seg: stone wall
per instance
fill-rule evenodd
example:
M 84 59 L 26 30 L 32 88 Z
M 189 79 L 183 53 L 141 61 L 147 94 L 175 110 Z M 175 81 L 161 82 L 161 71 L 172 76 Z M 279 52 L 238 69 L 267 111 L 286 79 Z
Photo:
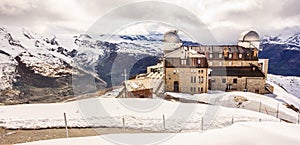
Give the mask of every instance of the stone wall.
M 174 92 L 174 82 L 177 81 L 178 81 L 179 85 L 179 92 L 186 93 L 194 94 L 203 93 L 207 93 L 208 87 L 208 69 L 206 68 L 166 68 L 165 81 L 165 88 L 167 92 Z
M 212 76 L 210 77 L 211 83 L 211 90 L 233 91 L 245 91 L 245 89 L 249 92 L 264 94 L 269 92 L 265 89 L 265 79 L 262 77 L 243 77 L 225 76 Z M 234 82 L 234 79 L 236 79 L 236 82 Z

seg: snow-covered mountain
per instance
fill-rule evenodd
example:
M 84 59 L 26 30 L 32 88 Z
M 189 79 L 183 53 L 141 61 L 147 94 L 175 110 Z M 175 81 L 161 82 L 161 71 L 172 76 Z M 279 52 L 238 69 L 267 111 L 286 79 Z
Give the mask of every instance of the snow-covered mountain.
M 3 102 L 18 100 L 22 103 L 34 101 L 40 101 L 40 98 L 49 98 L 57 96 L 62 98 L 72 96 L 72 76 L 77 76 L 88 75 L 94 77 L 100 88 L 112 85 L 111 79 L 113 75 L 118 77 L 114 79 L 114 85 L 122 82 L 123 77 L 119 77 L 125 68 L 131 68 L 130 75 L 135 75 L 146 70 L 146 66 L 156 64 L 158 60 L 158 57 L 162 55 L 162 34 L 148 35 L 149 36 L 139 35 L 101 35 L 95 36 L 84 34 L 75 36 L 53 35 L 46 36 L 31 32 L 25 29 L 10 31 L 4 28 L 0 28 L 0 86 L 1 94 L 0 101 Z M 34 99 L 27 98 L 33 96 L 40 96 Z M 136 64 L 141 64 L 142 61 L 147 63 L 143 65 L 133 65 Z M 114 67 L 119 69 L 112 69 Z
M 284 39 L 279 36 L 273 37 L 268 36 L 263 38 L 261 42 L 261 45 L 263 49 L 263 51 L 259 53 L 259 57 L 262 58 L 268 58 L 269 60 L 269 73 L 282 75 L 289 76 L 289 75 L 294 76 L 300 76 L 300 33 L 296 33 L 292 35 L 291 36 Z
M 163 40 L 163 34 L 135 35 L 109 35 L 105 34 L 93 35 L 88 34 L 72 35 L 41 35 L 25 29 L 17 30 L 11 30 L 0 27 L 0 86 L 1 94 L 0 101 L 9 100 L 24 100 L 20 102 L 40 101 L 40 97 L 28 101 L 28 97 L 34 95 L 43 96 L 46 100 L 47 96 L 62 96 L 62 101 L 66 97 L 71 97 L 73 93 L 72 84 L 72 76 L 78 76 L 87 75 L 95 78 L 99 88 L 108 87 L 120 84 L 124 78 L 122 74 L 125 68 L 129 72 L 129 76 L 133 76 L 137 74 L 145 72 L 147 66 L 156 64 L 162 54 Z M 261 58 L 270 58 L 269 72 L 273 74 L 290 75 L 299 76 L 300 72 L 300 41 L 300 33 L 298 33 L 286 39 L 278 37 L 265 37 L 262 41 L 263 51 L 259 54 Z M 200 44 L 191 41 L 182 41 L 186 45 L 191 45 Z M 87 92 L 78 92 L 82 94 Z

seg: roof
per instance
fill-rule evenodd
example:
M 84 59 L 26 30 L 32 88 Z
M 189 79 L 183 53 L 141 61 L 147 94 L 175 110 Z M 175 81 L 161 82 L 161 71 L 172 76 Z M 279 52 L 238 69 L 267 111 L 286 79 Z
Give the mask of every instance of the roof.
M 139 79 L 129 80 L 125 81 L 127 91 L 135 91 L 142 90 L 151 89 L 153 88 L 152 84 L 153 86 L 153 80 L 150 78 L 142 78 L 144 79 Z
M 194 50 L 185 50 L 184 47 L 180 47 L 182 48 L 179 48 L 165 55 L 166 58 L 183 58 L 181 59 L 189 57 L 192 58 L 205 58 L 205 55 L 201 54 Z
M 257 66 L 248 66 L 246 67 L 210 67 L 211 71 L 211 76 L 230 76 L 247 77 L 265 77 L 265 76 Z

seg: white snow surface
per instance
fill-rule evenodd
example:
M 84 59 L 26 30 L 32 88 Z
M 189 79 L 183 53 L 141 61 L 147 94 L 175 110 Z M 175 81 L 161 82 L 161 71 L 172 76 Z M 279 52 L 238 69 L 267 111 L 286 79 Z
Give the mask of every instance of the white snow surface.
M 278 75 L 268 74 L 267 79 L 268 81 L 273 83 L 283 88 L 289 93 L 297 97 L 298 98 L 300 98 L 300 77 L 292 76 L 282 76 Z
M 181 144 L 197 145 L 201 144 L 208 145 L 299 145 L 300 140 L 299 136 L 300 132 L 300 127 L 299 125 L 283 123 L 265 122 L 245 122 L 241 123 L 237 123 L 231 126 L 225 128 L 206 131 L 202 133 L 198 132 L 184 133 L 172 133 L 130 134 L 114 134 L 98 136 L 86 137 L 73 138 L 65 139 L 58 139 L 25 143 L 21 145 L 51 145 L 49 144 L 62 145 L 68 144 L 77 145 L 87 145 L 85 144 L 94 145 L 102 144 L 109 145 L 123 145 L 127 144 L 134 145 L 144 145 L 148 144 L 163 145 L 183 145 Z
M 234 108 L 238 108 L 250 110 L 274 116 L 275 118 L 277 115 L 277 105 L 279 105 L 278 108 L 279 108 L 278 117 L 282 119 L 288 120 L 293 122 L 297 122 L 298 117 L 298 113 L 288 108 L 284 105 L 284 101 L 279 100 L 266 96 L 254 93 L 248 92 L 223 92 L 212 94 L 196 94 L 192 95 L 190 94 L 174 93 L 169 92 L 165 93 L 176 98 L 181 98 L 208 103 L 214 105 L 220 105 L 226 107 Z
M 122 119 L 125 118 L 125 126 L 129 128 L 159 131 L 163 130 L 163 114 L 165 117 L 165 129 L 170 132 L 189 131 L 197 131 L 202 130 L 202 117 L 204 118 L 203 125 L 205 129 L 221 128 L 232 124 L 232 122 L 265 121 L 269 121 L 278 122 L 279 120 L 269 115 L 242 109 L 230 108 L 200 104 L 189 104 L 172 102 L 159 99 L 137 99 L 95 98 L 73 102 L 48 104 L 31 104 L 8 106 L 0 106 L 0 127 L 15 129 L 22 128 L 32 129 L 43 128 L 64 127 L 63 113 L 67 113 L 68 127 L 122 127 Z

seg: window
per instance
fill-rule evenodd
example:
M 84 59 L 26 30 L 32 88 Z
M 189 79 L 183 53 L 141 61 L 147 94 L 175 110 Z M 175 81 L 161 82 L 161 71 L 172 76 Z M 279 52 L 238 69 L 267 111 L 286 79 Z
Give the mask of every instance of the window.
M 226 79 L 224 77 L 222 80 L 222 83 L 226 83 Z
M 191 92 L 193 92 L 193 87 L 191 87 Z
M 212 79 L 211 82 L 214 83 L 215 83 L 215 79 Z
M 196 87 L 192 88 L 194 89 L 194 92 L 196 92 Z
M 198 87 L 198 92 L 200 92 L 200 87 Z
M 229 56 L 229 58 L 232 58 L 232 53 L 230 53 Z
M 219 66 L 222 66 L 222 62 L 219 62 Z
M 224 56 L 223 55 L 222 53 L 219 53 L 219 57 L 220 59 Z
M 201 59 L 198 59 L 197 62 L 199 64 L 201 64 Z
M 212 66 L 213 64 L 213 62 L 209 62 L 209 65 Z
M 198 79 L 198 83 L 201 83 L 201 77 L 199 75 Z
M 235 79 L 237 78 L 233 79 L 233 83 L 237 83 L 237 79 Z
M 231 90 L 232 89 L 232 85 L 230 84 L 226 84 L 226 90 Z
M 196 83 L 196 78 L 197 80 L 196 76 L 191 76 L 191 83 Z
M 209 55 L 209 58 L 213 58 L 213 54 L 211 52 Z
M 204 71 L 202 69 L 201 71 L 202 75 Z
M 240 53 L 239 56 L 240 60 L 241 58 L 242 60 L 243 54 Z
M 201 79 L 200 83 L 203 83 L 204 79 L 202 75 L 201 77 Z
M 203 87 L 201 87 L 201 92 L 203 92 Z
M 229 66 L 232 66 L 232 62 L 229 62 Z
M 186 65 L 187 64 L 187 60 L 185 59 L 181 59 L 181 65 Z

